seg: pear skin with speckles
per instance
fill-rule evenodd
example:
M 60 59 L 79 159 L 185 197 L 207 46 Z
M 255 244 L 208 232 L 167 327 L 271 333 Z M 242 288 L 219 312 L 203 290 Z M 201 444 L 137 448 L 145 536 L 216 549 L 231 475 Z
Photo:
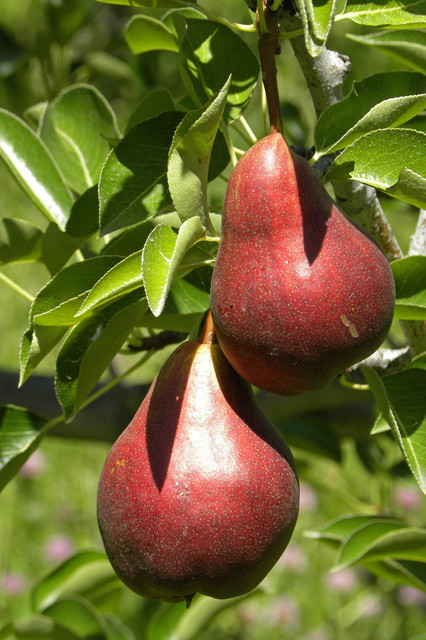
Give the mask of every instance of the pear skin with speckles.
M 282 554 L 290 539 L 297 519 L 299 493 L 297 475 L 291 452 L 279 433 L 265 417 L 256 403 L 251 387 L 232 369 L 218 345 L 189 341 L 177 348 L 162 368 L 132 421 L 111 448 L 104 465 L 98 487 L 98 521 L 106 552 L 116 573 L 129 588 L 146 597 L 174 602 L 185 600 L 189 603 L 195 592 L 218 598 L 234 597 L 250 591 L 263 579 Z
M 293 153 L 280 133 L 273 133 L 258 142 L 241 157 L 231 174 L 223 206 L 222 234 L 211 285 L 211 310 L 218 339 L 225 355 L 237 372 L 250 383 L 264 390 L 283 395 L 301 394 L 323 387 L 346 369 L 373 353 L 383 343 L 392 322 L 395 294 L 393 274 L 388 261 L 372 236 L 348 219 L 334 202 L 306 160 Z

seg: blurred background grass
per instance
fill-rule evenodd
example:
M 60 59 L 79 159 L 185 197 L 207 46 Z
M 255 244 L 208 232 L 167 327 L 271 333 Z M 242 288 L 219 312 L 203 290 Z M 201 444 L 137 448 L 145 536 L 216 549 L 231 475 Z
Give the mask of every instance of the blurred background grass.
M 426 601 L 424 594 L 407 587 L 398 587 L 359 568 L 329 573 L 334 554 L 316 541 L 302 537 L 304 532 L 346 512 L 377 508 L 408 519 L 411 524 L 423 524 L 426 513 L 419 492 L 410 477 L 395 479 L 374 477 L 360 461 L 354 440 L 345 440 L 343 464 L 295 450 L 302 483 L 300 518 L 290 547 L 266 580 L 280 596 L 260 595 L 220 615 L 201 637 L 211 640 L 236 639 L 257 640 L 267 633 L 270 640 L 289 638 L 308 640 L 405 640 L 422 636 Z M 71 82 L 92 82 L 109 100 L 117 114 L 121 128 L 141 98 L 156 87 L 166 86 L 176 98 L 180 91 L 175 55 L 158 52 L 137 57 L 130 56 L 121 29 L 136 9 L 103 5 L 90 0 L 0 0 L 0 28 L 3 40 L 16 45 L 16 57 L 7 62 L 0 54 L 0 106 L 22 116 L 23 111 L 41 100 L 50 99 Z M 102 548 L 96 521 L 96 486 L 109 445 L 48 437 L 0 497 L 0 621 L 27 611 L 29 588 L 48 571 L 78 549 Z M 311 146 L 313 137 L 314 114 L 305 84 L 288 43 L 279 61 L 280 84 L 291 142 Z M 20 338 L 27 325 L 29 302 L 0 282 L 0 368 L 6 371 L 17 371 Z M 402 68 L 381 53 L 365 49 L 345 37 L 346 24 L 340 22 L 333 31 L 329 46 L 351 56 L 352 68 L 347 84 L 366 75 L 366 70 L 387 71 Z M 0 164 L 0 216 L 27 219 L 43 227 L 44 221 Z M 150 609 L 142 600 L 124 588 L 111 607 L 132 627 L 138 640 L 142 640 Z M 405 252 L 419 213 L 412 207 L 385 197 L 382 204 Z M 1 271 L 33 295 L 49 279 L 46 269 L 40 264 L 3 266 Z M 233 20 L 247 21 L 245 2 L 205 1 L 202 6 Z M 259 90 L 245 116 L 258 137 L 263 136 L 263 123 L 259 113 Z M 398 451 L 387 435 L 379 436 L 376 454 L 398 459 Z M 145 382 L 152 378 L 166 354 L 162 353 L 134 378 Z M 212 206 L 220 207 L 224 187 L 216 184 L 211 193 Z M 40 373 L 53 374 L 54 356 L 47 358 L 39 367 Z M 255 47 L 255 37 L 249 34 L 246 40 Z M 363 32 L 363 27 L 354 27 L 355 32 Z

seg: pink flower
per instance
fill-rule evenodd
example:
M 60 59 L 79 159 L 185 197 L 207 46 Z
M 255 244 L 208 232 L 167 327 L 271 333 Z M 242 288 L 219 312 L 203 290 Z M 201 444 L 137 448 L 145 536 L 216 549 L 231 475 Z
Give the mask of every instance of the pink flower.
M 5 573 L 0 576 L 0 581 L 2 589 L 7 593 L 11 595 L 15 595 L 20 594 L 24 590 L 26 585 L 26 581 L 25 577 L 20 574 L 11 572 L 9 573 Z
M 338 591 L 347 592 L 351 590 L 356 586 L 357 582 L 357 578 L 356 574 L 353 570 L 349 569 L 342 569 L 333 573 L 329 573 L 325 576 L 325 580 L 328 587 L 334 590 Z
M 293 628 L 297 628 L 299 624 L 300 612 L 298 603 L 294 599 L 287 597 L 280 597 L 273 601 L 265 613 L 266 621 L 273 626 L 278 625 L 284 625 Z
M 300 546 L 293 542 L 291 542 L 283 554 L 278 562 L 279 566 L 295 572 L 300 573 L 304 571 L 307 565 L 307 559 Z
M 300 488 L 300 509 L 306 512 L 316 511 L 314 510 L 317 508 L 318 502 L 317 494 L 313 488 L 309 485 L 305 483 L 301 483 Z
M 423 592 L 413 587 L 407 586 L 402 586 L 399 590 L 398 598 L 402 605 L 418 605 L 426 607 L 426 594 Z
M 35 477 L 43 473 L 45 469 L 46 465 L 46 460 L 45 456 L 41 450 L 37 449 L 27 460 L 21 468 L 19 472 L 19 475 L 25 478 L 30 479 Z
M 396 504 L 401 508 L 405 510 L 415 510 L 420 507 L 422 499 L 419 491 L 414 488 L 402 487 L 397 487 L 394 493 L 394 499 Z
M 74 550 L 74 546 L 72 542 L 69 537 L 62 535 L 58 535 L 52 537 L 47 543 L 45 550 L 45 554 L 48 560 L 55 562 L 59 562 L 63 561 L 68 558 L 72 554 Z

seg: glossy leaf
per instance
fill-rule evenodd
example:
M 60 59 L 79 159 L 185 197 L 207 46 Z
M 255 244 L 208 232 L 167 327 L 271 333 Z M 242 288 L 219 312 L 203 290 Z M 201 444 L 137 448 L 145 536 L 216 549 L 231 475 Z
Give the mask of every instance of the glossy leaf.
M 152 17 L 143 15 L 135 15 L 125 28 L 125 36 L 128 44 L 133 54 L 141 54 L 149 51 L 160 50 L 164 50 L 177 52 L 179 48 L 177 40 L 173 33 L 160 21 Z
M 43 435 L 44 429 L 47 423 L 46 419 L 33 412 L 23 408 L 14 406 L 2 406 L 0 409 L 0 491 L 13 478 L 39 444 Z
M 120 299 L 81 322 L 73 328 L 62 345 L 58 355 L 56 365 L 55 388 L 56 394 L 64 412 L 67 421 L 73 418 L 134 327 L 141 319 L 147 308 L 146 300 L 141 300 L 139 292 L 135 291 Z
M 390 56 L 395 58 L 415 71 L 424 72 L 426 61 L 426 46 L 423 31 L 416 31 L 399 30 L 395 31 L 387 31 L 360 36 L 351 34 L 347 34 L 349 38 L 364 45 L 376 48 Z
M 143 98 L 131 115 L 127 126 L 127 130 L 146 120 L 153 118 L 166 111 L 175 111 L 175 106 L 172 97 L 167 89 L 162 88 L 151 92 Z
M 71 580 L 75 579 L 76 575 L 89 566 L 104 568 L 105 567 L 110 568 L 111 575 L 114 575 L 107 559 L 105 553 L 96 551 L 83 551 L 73 556 L 65 561 L 46 576 L 41 579 L 32 591 L 32 607 L 34 612 L 41 611 L 55 602 L 66 590 Z
M 374 130 L 398 126 L 407 121 L 426 107 L 426 80 L 423 74 L 404 72 L 391 72 L 377 74 L 355 83 L 350 94 L 341 101 L 331 106 L 322 113 L 318 120 L 315 131 L 315 144 L 317 152 L 328 153 L 346 147 L 364 134 Z
M 231 74 L 232 78 L 224 113 L 224 117 L 227 122 L 231 122 L 239 117 L 247 106 L 259 74 L 259 65 L 255 56 L 243 40 L 225 25 L 210 20 L 196 19 L 178 20 L 174 19 L 180 38 L 179 58 L 180 66 L 183 79 L 191 96 L 197 105 L 202 106 L 216 97 L 225 85 Z
M 411 320 L 426 320 L 426 256 L 419 256 L 411 256 L 395 261 L 391 264 L 395 280 L 396 288 L 396 295 L 395 318 Z
M 351 514 L 340 516 L 334 519 L 317 529 L 312 531 L 308 531 L 305 533 L 306 537 L 327 541 L 333 543 L 334 548 L 338 548 L 341 542 L 362 526 L 366 524 L 372 523 L 377 520 L 377 516 L 353 513 Z
M 30 127 L 14 115 L 0 108 L 0 156 L 24 191 L 44 216 L 58 225 L 63 231 L 73 203 L 73 199 L 58 169 L 46 147 Z
M 426 19 L 424 3 L 417 0 L 378 0 L 363 2 L 357 2 L 354 0 L 348 0 L 345 9 L 344 16 L 360 24 L 376 27 L 392 25 L 396 26 L 409 25 L 416 27 L 426 26 Z
M 363 373 L 375 397 L 384 418 L 388 423 L 403 453 L 407 463 L 422 490 L 426 493 L 426 397 L 424 391 L 426 387 L 426 369 L 421 366 L 422 358 L 417 363 L 413 362 L 412 367 L 403 371 L 387 376 L 381 379 L 374 370 L 366 366 L 362 366 Z
M 60 95 L 47 106 L 41 125 L 40 136 L 50 151 L 62 174 L 72 189 L 80 194 L 97 183 L 102 165 L 110 149 L 108 139 L 113 139 L 119 136 L 115 115 L 106 100 L 95 87 L 87 85 L 71 85 L 59 94 Z
M 114 266 L 99 279 L 87 295 L 84 300 L 76 315 L 78 319 L 97 308 L 105 305 L 116 299 L 134 290 L 143 286 L 141 263 L 142 249 L 127 257 Z
M 8 218 L 2 218 L 0 221 L 0 265 L 4 264 L 37 261 L 41 260 L 42 250 L 43 231 L 29 222 L 23 220 Z
M 184 255 L 193 244 L 205 235 L 205 229 L 202 224 L 199 217 L 193 217 L 183 223 L 177 235 L 168 225 L 159 225 L 152 231 L 145 244 L 142 254 L 142 273 L 147 299 L 152 313 L 157 317 L 162 311 L 177 269 Z
M 121 260 L 118 256 L 97 256 L 81 262 L 75 263 L 63 269 L 50 280 L 39 292 L 35 298 L 30 311 L 30 319 L 36 323 L 39 323 L 39 316 L 52 313 L 65 305 L 69 306 L 77 297 L 80 301 L 81 294 L 87 293 L 100 278 L 116 264 Z M 81 301 L 77 303 L 80 307 Z
M 328 0 L 325 2 L 322 0 L 295 0 L 295 6 L 301 18 L 304 29 L 305 40 L 307 49 L 312 57 L 317 56 L 320 52 L 326 41 L 331 27 L 336 10 L 336 0 Z
M 230 85 L 230 78 L 213 102 L 205 109 L 187 114 L 176 130 L 170 151 L 168 167 L 168 183 L 171 196 L 177 212 L 182 222 L 197 215 L 206 228 L 210 226 L 207 198 L 208 175 L 211 153 L 216 135 L 224 110 Z
M 378 518 L 371 522 L 363 524 L 344 539 L 339 549 L 334 566 L 334 571 L 361 562 L 365 555 L 372 560 L 378 560 L 383 557 L 394 556 L 403 560 L 419 560 L 419 551 L 425 547 L 425 534 L 421 535 L 419 529 L 409 528 L 403 523 L 393 522 L 387 519 L 382 521 Z M 406 532 L 411 531 L 411 536 Z
M 175 130 L 184 115 L 177 112 L 164 112 L 155 118 L 144 121 L 129 130 L 123 139 L 109 155 L 102 170 L 99 183 L 100 227 L 102 235 L 129 225 L 137 223 L 160 212 L 171 203 L 167 182 L 167 164 L 169 150 Z
M 426 156 L 424 152 L 426 138 L 426 134 L 414 130 L 398 128 L 371 132 L 363 136 L 347 147 L 336 159 L 326 178 L 330 180 L 339 180 L 352 179 L 377 188 L 393 196 L 420 207 L 426 206 Z

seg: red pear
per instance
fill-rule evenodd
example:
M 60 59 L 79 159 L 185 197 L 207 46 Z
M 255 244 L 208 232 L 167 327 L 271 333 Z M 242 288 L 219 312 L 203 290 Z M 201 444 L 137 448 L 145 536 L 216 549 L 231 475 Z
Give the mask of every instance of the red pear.
M 218 339 L 227 359 L 244 379 L 262 389 L 284 395 L 304 393 L 324 386 L 347 368 L 375 351 L 387 335 L 393 316 L 395 291 L 393 275 L 388 261 L 372 237 L 348 219 L 333 201 L 307 162 L 293 153 L 280 133 L 273 133 L 258 142 L 240 158 L 230 177 L 223 208 L 222 235 L 211 286 L 211 310 Z
M 141 595 L 173 602 L 190 599 L 197 592 L 218 598 L 228 598 L 248 592 L 262 580 L 279 558 L 290 539 L 298 514 L 298 483 L 292 455 L 280 435 L 264 416 L 257 405 L 250 386 L 232 369 L 218 346 L 190 340 L 179 347 L 162 368 L 132 421 L 113 446 L 105 462 L 98 488 L 98 520 L 106 551 L 115 571 L 126 585 Z

